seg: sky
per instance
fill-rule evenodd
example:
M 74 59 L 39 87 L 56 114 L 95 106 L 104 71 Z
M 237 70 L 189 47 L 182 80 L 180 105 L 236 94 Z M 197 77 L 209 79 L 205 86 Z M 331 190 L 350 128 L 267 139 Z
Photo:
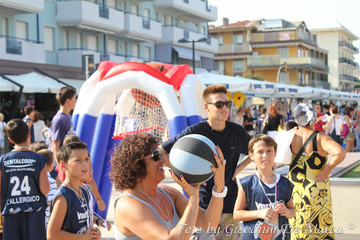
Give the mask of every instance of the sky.
M 217 6 L 218 8 L 218 21 L 208 24 L 213 24 L 216 26 L 222 25 L 223 16 L 229 18 L 229 23 L 246 20 L 267 19 L 279 19 L 279 18 L 291 21 L 298 20 L 305 20 L 309 18 L 332 17 L 358 37 L 360 38 L 360 0 L 303 0 L 299 1 L 289 0 L 209 0 L 210 5 Z M 360 48 L 360 40 L 353 42 L 356 47 Z M 355 61 L 360 62 L 360 55 L 357 54 Z

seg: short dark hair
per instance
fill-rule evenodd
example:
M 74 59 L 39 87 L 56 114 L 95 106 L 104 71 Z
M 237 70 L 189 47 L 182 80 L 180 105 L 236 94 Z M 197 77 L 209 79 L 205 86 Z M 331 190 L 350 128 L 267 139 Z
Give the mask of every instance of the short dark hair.
M 223 93 L 227 94 L 227 89 L 224 85 L 220 84 L 215 84 L 208 86 L 203 92 L 203 99 L 204 103 L 207 103 L 209 100 L 209 96 L 210 94 Z
M 265 142 L 267 146 L 271 146 L 274 147 L 274 150 L 277 151 L 277 144 L 275 140 L 271 137 L 265 134 L 257 134 L 250 139 L 248 147 L 248 151 L 252 153 L 253 153 L 254 149 L 253 148 L 255 144 L 256 143 L 260 141 L 261 141 Z
M 70 135 L 66 136 L 64 140 L 63 141 L 63 145 L 66 145 L 72 142 L 81 142 L 80 136 L 79 138 L 77 135 L 73 134 Z
M 25 106 L 24 108 L 24 112 L 27 116 L 28 115 L 35 109 L 31 106 Z
M 284 126 L 284 130 L 288 131 L 295 127 L 298 127 L 299 126 L 298 123 L 297 123 L 294 121 L 289 121 L 285 123 Z
M 18 144 L 26 142 L 28 136 L 29 130 L 28 125 L 21 119 L 12 119 L 6 124 L 5 129 L 6 133 L 11 140 L 16 144 Z
M 74 88 L 70 87 L 63 87 L 57 92 L 56 99 L 59 105 L 64 105 L 67 99 L 71 99 L 76 93 L 76 90 Z
M 263 113 L 261 114 L 265 114 L 267 112 L 267 108 L 263 107 L 261 112 Z
M 34 152 L 37 152 L 43 149 L 48 149 L 49 146 L 46 144 L 42 142 L 35 142 L 30 145 L 30 150 Z
M 42 149 L 37 152 L 37 153 L 42 155 L 46 157 L 47 159 L 46 163 L 48 167 L 49 166 L 53 163 L 53 156 L 54 158 L 53 152 L 47 149 Z
M 61 147 L 60 151 L 57 154 L 57 160 L 58 162 L 62 161 L 65 163 L 67 163 L 71 154 L 73 150 L 80 149 L 87 149 L 87 145 L 83 142 L 72 142 L 68 144 Z
M 147 175 L 147 171 L 144 159 L 143 158 L 151 153 L 158 146 L 159 140 L 154 136 L 148 133 L 138 133 L 130 136 L 122 140 L 119 145 L 115 146 L 114 152 L 111 158 L 111 170 L 109 174 L 110 178 L 114 185 L 117 190 L 132 189 Z

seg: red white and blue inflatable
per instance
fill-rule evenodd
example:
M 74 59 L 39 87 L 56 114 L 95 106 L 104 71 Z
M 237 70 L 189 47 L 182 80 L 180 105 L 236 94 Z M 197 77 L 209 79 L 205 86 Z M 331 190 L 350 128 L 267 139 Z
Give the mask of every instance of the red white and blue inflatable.
M 157 63 L 149 63 L 127 62 L 118 64 L 113 62 L 106 61 L 100 63 L 97 71 L 85 82 L 80 90 L 77 103 L 74 110 L 73 119 L 73 123 L 76 134 L 88 145 L 88 150 L 91 155 L 94 179 L 99 189 L 99 191 L 106 205 L 108 206 L 110 198 L 112 187 L 108 174 L 110 170 L 110 157 L 115 144 L 119 143 L 122 140 L 113 137 L 116 115 L 115 111 L 116 95 L 125 90 L 132 89 L 137 89 L 156 97 L 162 106 L 168 122 L 170 137 L 175 136 L 188 126 L 201 121 L 202 92 L 205 87 L 203 83 L 194 76 L 191 69 L 188 65 L 182 65 L 174 66 L 169 64 Z M 97 211 L 99 215 L 105 218 L 108 211 L 101 212 Z M 179 102 L 178 94 L 180 98 Z

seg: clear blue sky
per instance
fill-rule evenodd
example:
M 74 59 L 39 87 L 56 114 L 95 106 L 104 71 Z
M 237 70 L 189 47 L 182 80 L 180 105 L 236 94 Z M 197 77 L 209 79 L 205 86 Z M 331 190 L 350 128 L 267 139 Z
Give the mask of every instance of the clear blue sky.
M 281 18 L 287 20 L 304 20 L 307 18 L 332 17 L 358 37 L 360 39 L 360 0 L 304 0 L 300 1 L 278 0 L 209 0 L 209 3 L 218 7 L 218 21 L 209 24 L 222 25 L 223 16 L 229 18 L 229 22 L 231 23 L 244 20 L 254 20 L 262 18 L 268 19 Z M 354 45 L 359 48 L 360 40 L 354 42 Z M 360 55 L 356 56 L 356 61 L 360 62 Z

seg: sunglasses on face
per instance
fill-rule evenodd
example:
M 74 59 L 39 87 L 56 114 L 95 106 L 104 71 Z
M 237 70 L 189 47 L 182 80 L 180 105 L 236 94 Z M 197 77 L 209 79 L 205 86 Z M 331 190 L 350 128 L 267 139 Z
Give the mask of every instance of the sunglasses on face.
M 156 149 L 152 152 L 153 153 L 149 155 L 144 157 L 143 159 L 150 157 L 153 158 L 154 161 L 156 162 L 160 160 L 162 156 L 162 154 L 161 150 L 157 149 Z
M 207 103 L 209 104 L 211 104 L 216 105 L 214 106 L 218 109 L 220 109 L 224 107 L 224 105 L 228 108 L 230 108 L 232 105 L 232 101 L 226 101 L 224 102 L 222 101 L 218 101 L 214 103 L 210 102 Z

